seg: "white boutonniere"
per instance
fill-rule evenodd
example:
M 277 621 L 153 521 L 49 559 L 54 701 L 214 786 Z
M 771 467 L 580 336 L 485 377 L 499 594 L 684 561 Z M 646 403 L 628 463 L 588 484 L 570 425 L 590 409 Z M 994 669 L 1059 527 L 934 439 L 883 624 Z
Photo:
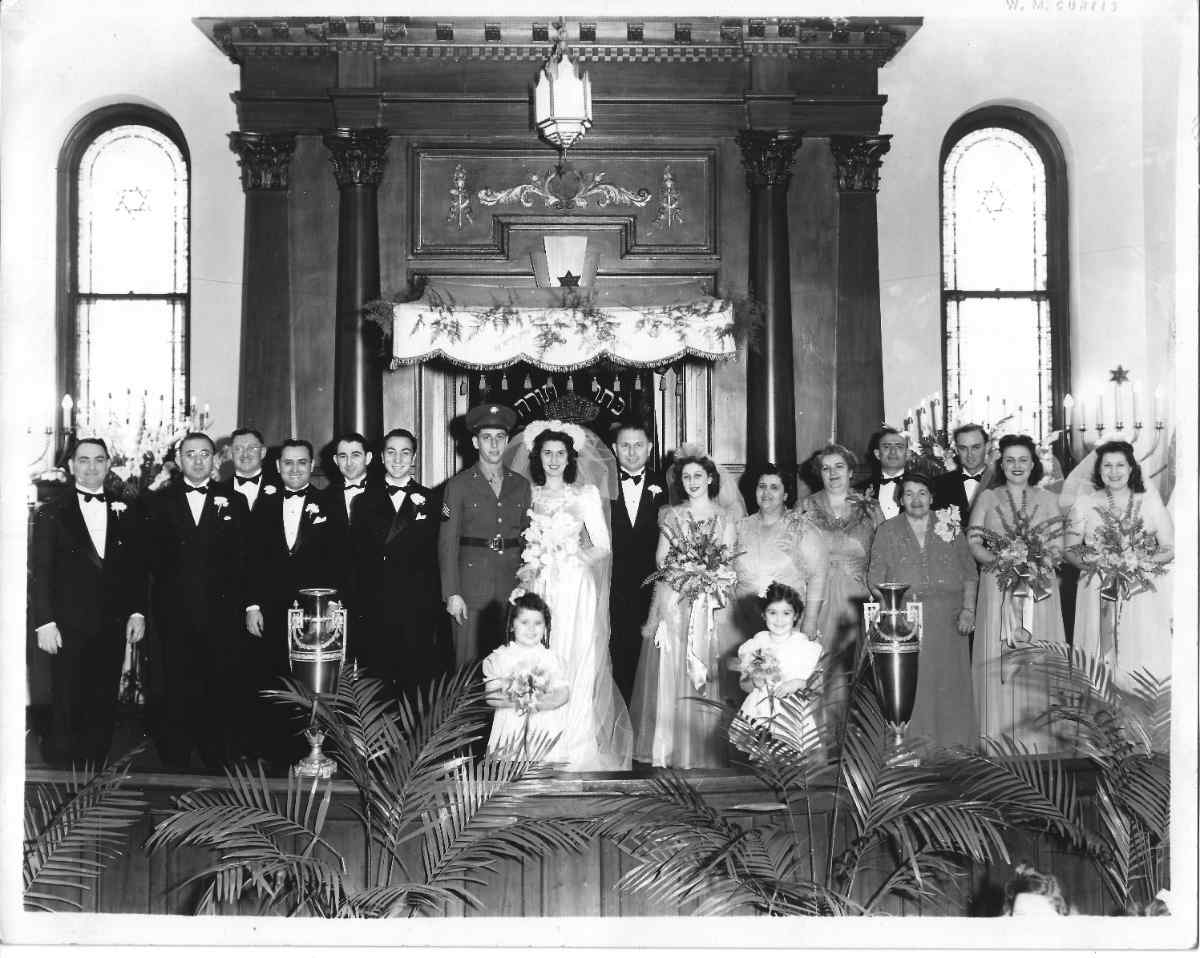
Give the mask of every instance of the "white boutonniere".
M 228 506 L 228 499 L 223 496 L 215 496 L 212 500 L 219 512 Z
M 263 487 L 263 493 L 267 495 L 273 495 L 277 493 L 277 489 L 274 485 L 268 484 Z
M 315 516 L 319 515 L 320 509 L 319 505 L 314 502 L 309 502 L 305 508 L 305 512 L 311 516 Z
M 648 489 L 652 496 L 655 497 L 662 495 L 663 491 L 661 487 L 656 484 L 649 484 Z
M 957 507 L 947 507 L 934 511 L 935 519 L 934 532 L 943 542 L 951 543 L 961 530 L 961 518 Z
M 127 506 L 124 502 L 118 501 L 114 501 L 110 503 L 110 508 L 113 513 L 119 516 L 127 510 Z
M 414 505 L 419 506 L 424 505 L 426 501 L 425 497 L 421 493 L 413 492 L 409 496 Z

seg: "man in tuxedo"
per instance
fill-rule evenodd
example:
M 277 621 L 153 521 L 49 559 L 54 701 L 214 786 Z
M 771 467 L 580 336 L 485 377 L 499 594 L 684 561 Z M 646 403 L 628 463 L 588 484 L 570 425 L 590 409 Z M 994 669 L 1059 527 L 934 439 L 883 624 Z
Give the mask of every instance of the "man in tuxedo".
M 125 645 L 141 641 L 145 631 L 145 578 L 136 515 L 132 506 L 103 492 L 110 461 L 104 440 L 90 438 L 78 440 L 67 463 L 75 480 L 71 488 L 40 507 L 35 518 L 33 552 L 33 611 L 38 649 L 51 656 L 52 724 L 45 757 L 53 764 L 103 763 L 111 742 Z
M 439 564 L 445 607 L 454 624 L 454 648 L 457 667 L 469 664 L 503 643 L 508 598 L 515 585 L 522 552 L 521 534 L 527 525 L 532 498 L 530 482 L 503 466 L 502 459 L 510 433 L 519 418 L 511 408 L 496 404 L 482 404 L 469 410 L 464 419 L 479 461 L 450 478 L 446 485 L 442 510 L 444 520 L 439 531 Z
M 367 470 L 374 456 L 369 450 L 366 439 L 358 432 L 347 432 L 336 439 L 334 460 L 340 474 L 340 480 L 333 481 L 325 490 L 323 504 L 330 519 L 343 529 L 349 529 L 352 502 L 370 486 Z
M 972 507 L 979 490 L 985 488 L 991 477 L 990 470 L 985 465 L 988 435 L 982 426 L 972 423 L 958 426 L 953 433 L 953 441 L 958 462 L 958 468 L 933 478 L 934 510 L 953 506 L 958 508 L 963 530 L 968 527 Z
M 231 434 L 230 451 L 235 473 L 229 480 L 222 481 L 217 484 L 223 494 L 235 493 L 244 500 L 248 513 L 253 515 L 258 506 L 267 496 L 278 494 L 278 487 L 267 475 L 264 469 L 264 461 L 267 449 L 262 435 L 257 429 L 250 427 L 240 427 Z
M 266 500 L 252 519 L 247 551 L 249 557 L 245 611 L 245 629 L 259 641 L 254 672 L 258 690 L 283 687 L 278 678 L 289 674 L 286 614 L 300 589 L 314 587 L 334 588 L 342 594 L 349 578 L 344 559 L 343 534 L 323 507 L 321 494 L 310 482 L 314 460 L 313 447 L 307 440 L 290 438 L 281 445 L 278 465 L 283 492 Z M 288 708 L 276 702 L 263 702 L 258 712 L 258 753 L 280 766 L 296 756 Z
M 900 507 L 895 498 L 895 492 L 907 465 L 909 450 L 909 439 L 893 427 L 884 426 L 877 435 L 871 451 L 874 458 L 871 481 L 861 490 L 869 497 L 877 500 L 886 518 L 891 518 L 899 513 Z
M 195 747 L 207 769 L 218 769 L 240 753 L 249 693 L 244 678 L 248 662 L 239 615 L 244 564 L 242 534 L 248 518 L 244 499 L 220 488 L 212 479 L 215 449 L 212 439 L 203 432 L 190 432 L 180 442 L 177 455 L 181 477 L 148 497 L 146 505 L 146 540 L 151 573 L 154 622 L 159 641 L 165 686 L 159 751 L 166 764 L 187 769 Z
M 369 486 L 355 502 L 351 519 L 351 540 L 358 600 L 362 605 L 355 620 L 361 624 L 351 649 L 352 656 L 370 673 L 388 682 L 396 694 L 409 696 L 444 669 L 438 638 L 440 604 L 437 565 L 437 539 L 442 509 L 433 491 L 417 483 L 414 473 L 418 441 L 411 431 L 397 427 L 384 436 L 382 455 L 386 483 Z
M 614 680 L 628 704 L 631 700 L 642 641 L 641 629 L 649 614 L 651 588 L 641 584 L 655 569 L 655 553 L 658 537 L 657 519 L 659 508 L 667 502 L 666 485 L 662 477 L 648 470 L 647 465 L 652 449 L 650 434 L 641 423 L 622 423 L 616 428 L 612 447 L 620 467 L 618 497 L 612 508 L 613 567 L 610 600 L 611 629 L 610 650 Z

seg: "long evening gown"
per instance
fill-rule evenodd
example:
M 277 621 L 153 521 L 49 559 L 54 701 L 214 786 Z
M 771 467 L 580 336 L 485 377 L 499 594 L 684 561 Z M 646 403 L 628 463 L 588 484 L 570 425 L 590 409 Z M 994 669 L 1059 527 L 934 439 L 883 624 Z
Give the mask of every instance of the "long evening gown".
M 1117 655 L 1105 654 L 1104 658 L 1122 684 L 1128 684 L 1129 674 L 1142 668 L 1161 680 L 1171 676 L 1172 638 L 1172 577 L 1169 571 L 1155 582 L 1155 591 L 1142 592 L 1123 602 L 1118 629 Z M 1099 577 L 1088 580 L 1081 574 L 1077 592 L 1073 644 L 1094 656 L 1101 656 L 1101 626 L 1102 604 Z M 1174 537 L 1171 516 L 1155 493 L 1131 493 L 1146 530 L 1157 535 L 1162 546 L 1173 546 Z M 1070 529 L 1088 539 L 1102 525 L 1101 512 L 1109 507 L 1105 491 L 1095 491 L 1076 500 L 1070 512 Z M 1105 653 L 1109 652 L 1111 642 L 1102 645 Z
M 726 670 L 722 660 L 732 631 L 728 628 L 729 606 L 708 613 L 696 612 L 696 628 L 689 638 L 694 605 L 664 582 L 657 581 L 650 614 L 643 631 L 644 641 L 636 676 L 631 711 L 635 736 L 634 759 L 656 766 L 685 769 L 727 766 L 728 748 L 720 711 L 693 699 L 700 698 L 719 701 Z M 690 513 L 684 505 L 663 507 L 658 526 L 684 538 Z M 730 544 L 733 540 L 732 517 L 722 512 L 704 522 L 711 523 L 717 536 Z
M 923 737 L 940 746 L 959 744 L 974 747 L 978 741 L 978 725 L 972 691 L 969 637 L 958 634 L 957 623 L 963 604 L 964 587 L 969 581 L 974 587 L 979 577 L 976 564 L 961 531 L 948 543 L 935 532 L 936 518 L 930 514 L 923 547 L 906 515 L 902 513 L 879 526 L 872 546 L 868 577 L 871 583 L 894 582 L 910 584 L 906 599 L 922 601 L 923 637 L 919 658 L 916 702 L 907 731 L 910 735 Z
M 737 598 L 733 615 L 734 624 L 743 639 L 754 636 L 763 626 L 760 594 L 774 581 L 796 589 L 806 606 L 824 600 L 828 558 L 827 551 L 820 532 L 808 518 L 796 511 L 788 511 L 770 526 L 763 524 L 760 512 L 737 521 L 734 567 L 738 577 Z
M 981 575 L 972 663 L 973 688 L 981 735 L 991 738 L 1007 735 L 1042 752 L 1057 750 L 1059 746 L 1055 735 L 1039 718 L 1048 706 L 1050 692 L 1048 678 L 1034 664 L 1015 671 L 1016 663 L 1002 640 L 1002 594 L 994 573 L 985 571 Z M 1030 597 L 1023 601 L 1032 607 L 1032 640 L 1063 644 L 1065 637 L 1059 589 L 1053 586 L 1048 597 L 1036 603 Z M 1014 514 L 1003 486 L 981 490 L 972 511 L 972 523 L 999 533 L 1003 531 L 1001 516 L 1011 522 Z M 1047 490 L 1032 487 L 1025 489 L 1024 506 L 1019 492 L 1013 492 L 1015 504 L 1029 514 L 1035 524 L 1060 514 L 1057 495 Z
M 564 716 L 563 752 L 567 769 L 578 771 L 623 770 L 631 768 L 632 734 L 628 712 L 612 676 L 609 648 L 609 596 L 611 540 L 597 487 L 567 485 L 556 491 L 543 486 L 533 486 L 532 514 L 555 554 L 525 586 L 540 595 L 551 609 L 550 648 L 563 662 L 570 693 Z

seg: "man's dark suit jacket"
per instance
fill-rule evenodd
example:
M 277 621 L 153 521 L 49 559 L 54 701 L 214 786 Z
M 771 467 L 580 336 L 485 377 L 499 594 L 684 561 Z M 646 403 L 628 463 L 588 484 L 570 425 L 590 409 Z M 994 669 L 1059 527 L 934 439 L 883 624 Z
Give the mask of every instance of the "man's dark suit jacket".
M 56 763 L 102 760 L 111 742 L 125 643 L 125 625 L 132 612 L 146 613 L 145 573 L 136 508 L 131 504 L 106 497 L 107 517 L 103 560 L 93 545 L 73 486 L 41 506 L 36 515 L 33 536 L 32 595 L 34 627 L 55 623 L 62 638 L 62 648 L 50 659 L 52 735 L 47 744 L 47 758 Z
M 414 482 L 408 486 L 400 509 L 395 511 L 384 484 L 370 486 L 353 501 L 350 535 L 355 584 L 353 592 L 361 606 L 355 618 L 361 623 L 359 637 L 352 638 L 353 656 L 369 671 L 394 683 L 403 693 L 425 683 L 444 668 L 444 652 L 439 642 L 441 608 L 438 563 L 438 535 L 441 518 L 441 500 L 433 491 Z
M 651 586 L 642 586 L 643 580 L 655 570 L 655 552 L 659 534 L 658 515 L 660 508 L 667 503 L 666 486 L 662 477 L 647 470 L 640 487 L 640 497 L 635 524 L 630 522 L 622 487 L 613 503 L 611 513 L 613 564 L 610 607 L 611 621 L 610 648 L 615 681 L 628 702 L 631 698 L 642 642 L 641 629 L 648 615 L 652 591 Z
M 969 526 L 970 515 L 973 502 L 968 500 L 965 492 L 961 469 L 957 468 L 933 478 L 933 509 L 939 509 L 949 507 L 957 507 L 960 513 L 963 531 Z M 990 481 L 992 473 L 990 469 L 985 468 L 976 489 L 974 498 L 978 497 L 979 493 Z

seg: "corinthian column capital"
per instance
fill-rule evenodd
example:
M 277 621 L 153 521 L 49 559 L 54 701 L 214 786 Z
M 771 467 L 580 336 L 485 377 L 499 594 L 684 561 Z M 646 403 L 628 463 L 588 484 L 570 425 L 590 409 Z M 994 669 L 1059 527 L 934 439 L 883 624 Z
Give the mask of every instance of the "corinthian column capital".
M 230 147 L 237 154 L 244 191 L 257 190 L 286 191 L 288 186 L 290 162 L 295 148 L 295 135 L 290 133 L 263 134 L 250 132 L 234 132 L 229 134 Z
M 748 188 L 752 190 L 756 188 L 781 186 L 786 189 L 790 182 L 792 164 L 797 150 L 801 144 L 801 136 L 799 132 L 788 130 L 770 130 L 749 129 L 738 132 L 737 141 L 742 153 L 742 160 L 745 168 Z
M 836 178 L 839 192 L 879 192 L 879 173 L 883 157 L 890 149 L 890 134 L 869 137 L 836 136 L 830 137 L 830 146 L 836 165 Z
M 335 179 L 339 188 L 358 186 L 377 187 L 381 182 L 386 164 L 389 141 L 388 130 L 381 128 L 363 129 L 339 129 L 324 135 L 323 141 L 330 152 L 330 160 L 333 166 Z

